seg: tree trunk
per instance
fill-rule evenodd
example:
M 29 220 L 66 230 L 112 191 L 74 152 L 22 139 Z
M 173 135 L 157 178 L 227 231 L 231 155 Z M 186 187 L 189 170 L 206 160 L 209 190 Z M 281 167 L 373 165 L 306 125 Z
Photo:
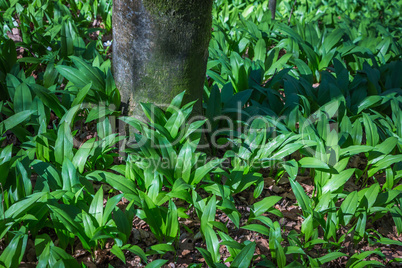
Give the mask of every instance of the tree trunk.
M 175 96 L 186 89 L 185 101 L 198 100 L 194 108 L 194 114 L 202 114 L 202 100 L 208 54 L 208 47 L 211 33 L 212 15 L 212 0 L 114 0 L 113 7 L 113 68 L 116 85 L 121 94 L 123 114 L 142 119 L 143 113 L 140 106 L 140 102 L 152 102 L 162 108 L 166 107 Z

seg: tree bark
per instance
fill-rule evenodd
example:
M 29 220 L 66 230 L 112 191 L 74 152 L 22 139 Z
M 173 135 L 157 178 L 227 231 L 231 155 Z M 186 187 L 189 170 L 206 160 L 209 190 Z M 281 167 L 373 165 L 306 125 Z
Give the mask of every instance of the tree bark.
M 114 0 L 113 7 L 113 70 L 117 88 L 120 90 L 122 103 L 122 114 L 136 117 L 143 120 L 143 113 L 140 106 L 140 102 L 152 102 L 164 109 L 178 93 L 186 89 L 185 102 L 198 100 L 194 108 L 194 114 L 202 114 L 202 100 L 208 54 L 208 47 L 211 35 L 212 13 L 212 0 Z

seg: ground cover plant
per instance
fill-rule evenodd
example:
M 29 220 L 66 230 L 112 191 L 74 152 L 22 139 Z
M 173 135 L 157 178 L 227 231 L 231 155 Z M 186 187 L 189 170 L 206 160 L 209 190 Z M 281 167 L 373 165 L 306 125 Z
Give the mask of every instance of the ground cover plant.
M 120 94 L 114 83 L 111 67 L 112 48 L 111 27 L 112 2 L 108 0 L 0 1 L 0 266 L 6 267 L 286 267 L 396 267 L 402 263 L 402 77 L 400 1 L 279 1 L 275 20 L 271 20 L 267 0 L 214 0 L 213 25 L 203 103 L 205 116 L 194 121 L 191 115 L 193 103 L 182 104 L 183 93 L 176 96 L 165 112 L 150 102 L 141 105 L 148 122 L 120 116 Z M 125 137 L 117 135 L 116 126 L 120 121 L 137 131 L 122 153 L 119 146 Z

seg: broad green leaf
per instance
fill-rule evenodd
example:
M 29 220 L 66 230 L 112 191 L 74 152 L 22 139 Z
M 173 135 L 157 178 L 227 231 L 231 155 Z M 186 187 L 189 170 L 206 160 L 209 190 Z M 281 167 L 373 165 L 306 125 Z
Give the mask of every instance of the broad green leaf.
M 0 264 L 4 265 L 4 267 L 12 268 L 16 268 L 19 267 L 25 252 L 28 239 L 28 236 L 26 227 L 22 226 L 18 232 L 16 234 L 11 241 L 3 251 L 0 257 Z
M 380 266 L 384 267 L 385 265 L 378 261 L 372 260 L 370 261 L 361 261 L 356 264 L 352 266 L 349 267 L 352 268 L 357 268 L 374 267 L 382 267 Z
M 264 40 L 262 38 L 258 40 L 254 49 L 255 52 L 253 60 L 255 61 L 260 60 L 263 64 L 265 61 L 266 55 L 267 53 L 266 44 Z
M 329 52 L 340 40 L 344 34 L 345 32 L 345 30 L 341 28 L 336 28 L 338 29 L 333 30 L 329 35 L 325 37 L 324 41 L 323 46 L 326 52 Z
M 275 239 L 275 247 L 277 262 L 279 268 L 281 268 L 285 267 L 286 263 L 286 258 L 283 247 L 281 245 L 279 241 Z
M 388 155 L 386 156 L 375 164 L 372 168 L 369 169 L 368 174 L 369 177 L 373 176 L 380 170 L 385 169 L 396 163 L 402 162 L 402 156 L 401 154 L 399 155 Z
M 104 171 L 97 170 L 86 175 L 87 179 L 98 181 L 102 181 L 107 183 L 114 188 L 124 193 L 124 194 L 128 194 L 136 196 L 137 194 L 136 190 L 136 186 L 134 182 L 128 179 L 123 176 L 108 172 Z
M 76 235 L 77 235 L 80 240 L 82 244 L 84 249 L 90 250 L 90 247 L 88 243 L 90 239 L 86 236 L 82 227 L 75 221 L 74 222 L 74 217 L 75 217 L 70 209 L 67 205 L 61 206 L 63 205 L 56 205 L 58 206 L 48 204 L 48 207 L 66 228 L 67 230 Z
M 383 97 L 378 95 L 373 95 L 375 96 L 369 96 L 364 99 L 358 106 L 358 109 L 357 114 L 359 114 L 364 110 L 370 107 L 372 107 L 376 105 L 378 103 L 383 99 Z
M 194 176 L 191 182 L 192 185 L 197 185 L 203 178 L 217 166 L 221 164 L 221 163 L 225 161 L 225 159 L 213 159 L 204 165 L 198 168 L 197 169 L 194 173 L 193 171 Z
M 103 187 L 101 186 L 96 193 L 90 205 L 89 210 L 88 212 L 96 219 L 100 227 L 103 223 Z
M 206 263 L 209 267 L 214 268 L 216 267 L 216 265 L 214 261 L 210 252 L 203 248 L 197 247 L 196 248 L 202 255 L 203 256 Z
M 365 145 L 354 145 L 347 147 L 340 150 L 340 155 L 343 156 L 350 156 L 358 154 L 372 151 L 374 147 Z
M 373 120 L 368 114 L 364 113 L 363 114 L 363 124 L 365 128 L 367 145 L 371 146 L 375 146 L 378 144 L 379 140 L 378 128 L 377 127 Z
M 123 250 L 127 250 L 134 254 L 139 256 L 143 262 L 147 263 L 147 259 L 146 255 L 142 249 L 139 246 L 127 244 L 122 247 Z
M 110 252 L 116 256 L 122 261 L 123 261 L 125 265 L 126 263 L 126 259 L 124 253 L 121 248 L 116 245 L 112 245 L 114 246 L 110 249 Z
M 323 264 L 331 261 L 337 259 L 341 257 L 346 256 L 346 254 L 339 252 L 333 252 L 329 253 L 323 256 L 318 258 L 318 261 L 321 263 L 319 264 Z
M 150 247 L 150 249 L 158 253 L 159 254 L 164 254 L 168 252 L 176 252 L 175 247 L 169 244 L 160 243 L 162 244 L 157 244 Z M 148 252 L 147 253 L 148 255 Z
M 71 105 L 71 107 L 73 107 L 82 103 L 90 90 L 92 86 L 92 82 L 90 82 L 90 83 L 83 87 L 84 88 L 79 89 L 79 91 L 77 95 L 74 99 Z
M 369 251 L 365 251 L 361 253 L 357 253 L 353 254 L 346 264 L 346 268 L 347 267 L 351 268 L 354 267 L 363 260 L 365 259 L 372 254 L 377 254 L 381 255 L 382 254 L 380 250 L 376 249 L 378 250 Z
M 78 69 L 68 66 L 61 65 L 57 65 L 55 68 L 61 75 L 71 82 L 77 87 L 81 88 L 85 87 L 88 83 L 89 82 L 86 78 L 84 74 L 80 73 Z
M 269 235 L 269 231 L 268 228 L 262 225 L 258 224 L 249 224 L 244 226 L 240 227 L 243 229 L 244 229 L 260 233 L 267 236 Z
M 303 250 L 303 249 L 298 246 L 287 246 L 286 248 L 285 246 L 284 252 L 285 250 L 285 254 L 297 254 L 306 255 L 306 254 Z
M 29 88 L 25 83 L 21 83 L 20 85 L 16 87 L 15 91 L 14 100 L 14 109 L 15 113 L 17 113 L 25 111 L 30 109 L 32 104 L 32 96 L 31 92 Z
M 125 194 L 118 194 L 120 195 L 116 195 L 110 198 L 107 202 L 104 209 L 102 223 L 101 222 L 100 226 L 106 225 L 110 215 L 115 208 L 117 204 L 121 199 L 124 195 Z
M 344 225 L 347 225 L 350 221 L 354 215 L 356 210 L 358 206 L 358 198 L 356 190 L 348 195 L 342 203 L 340 208 L 341 222 L 343 222 Z
M 166 224 L 166 236 L 172 239 L 173 241 L 178 236 L 179 228 L 178 215 L 177 208 L 173 201 L 169 199 L 169 203 L 168 210 Z
M 155 260 L 145 266 L 145 268 L 159 268 L 161 267 L 168 262 L 168 260 L 158 259 L 156 260 Z
M 166 110 L 167 113 L 173 114 L 173 113 L 181 108 L 182 101 L 185 94 L 185 91 L 182 92 L 174 97 L 169 106 Z
M 313 157 L 304 157 L 300 159 L 299 162 L 300 167 L 305 168 L 322 169 L 329 169 L 329 166 L 325 163 L 318 159 Z
M 80 183 L 76 170 L 74 166 L 68 158 L 65 158 L 63 162 L 62 168 L 62 172 L 63 190 L 74 192 L 76 191 L 77 186 L 80 187 Z
M 95 143 L 96 138 L 92 138 L 83 143 L 75 154 L 72 161 L 73 165 L 77 168 L 80 173 L 83 173 L 85 166 L 85 165 Z
M 212 260 L 215 262 L 219 262 L 220 257 L 219 250 L 219 241 L 215 232 L 210 225 L 209 226 L 208 224 L 203 227 L 202 231 L 206 241 L 207 249 L 211 254 Z
M 98 69 L 97 68 L 90 65 L 80 58 L 75 56 L 70 56 L 70 58 L 78 68 L 80 74 L 92 83 L 95 89 L 101 90 L 105 90 L 105 78 L 102 72 Z
M 0 123 L 0 134 L 4 134 L 7 130 L 10 130 L 16 126 L 20 125 L 23 122 L 31 116 L 36 111 L 28 110 L 30 111 L 25 111 L 17 113 L 9 117 Z
M 73 158 L 73 137 L 71 133 L 71 130 L 68 123 L 65 122 L 60 125 L 58 129 L 54 152 L 55 156 L 55 159 L 57 163 L 62 164 L 65 158 L 72 160 Z
M 163 232 L 166 228 L 165 222 L 163 221 L 161 213 L 160 208 L 156 206 L 152 200 L 145 193 L 141 192 L 140 191 L 140 195 L 143 208 L 144 211 L 146 216 L 146 220 L 145 220 L 149 226 L 151 228 L 152 232 L 159 241 L 162 241 L 164 235 Z
M 45 106 L 51 109 L 55 114 L 57 116 L 61 119 L 66 111 L 66 110 L 61 104 L 59 100 L 55 94 L 48 89 L 42 86 L 35 84 L 31 85 L 30 86 L 34 93 L 38 96 Z
M 312 205 L 309 198 L 302 187 L 298 182 L 291 179 L 289 179 L 291 186 L 291 187 L 299 205 L 302 208 L 303 214 L 312 210 Z
M 283 198 L 279 196 L 269 196 L 258 202 L 252 205 L 252 210 L 255 217 L 259 216 L 266 212 L 268 209 L 272 207 Z
M 350 179 L 350 178 L 353 174 L 355 170 L 356 169 L 348 169 L 341 172 L 342 173 L 332 175 L 328 182 L 323 186 L 322 191 L 323 195 L 324 194 L 328 192 L 332 192 L 331 193 L 335 191 L 339 188 L 343 186 L 346 182 L 346 181 Z
M 234 258 L 230 266 L 231 267 L 236 268 L 249 267 L 254 255 L 256 244 L 255 242 L 251 242 L 243 248 L 239 254 Z
M 201 229 L 202 229 L 210 222 L 215 220 L 216 212 L 216 197 L 214 194 L 210 199 L 205 208 L 203 211 L 203 213 L 201 219 Z
M 32 194 L 21 200 L 13 204 L 10 208 L 5 211 L 5 218 L 19 218 L 26 214 L 29 209 L 38 202 L 42 202 L 46 201 L 48 193 L 44 192 L 38 192 Z

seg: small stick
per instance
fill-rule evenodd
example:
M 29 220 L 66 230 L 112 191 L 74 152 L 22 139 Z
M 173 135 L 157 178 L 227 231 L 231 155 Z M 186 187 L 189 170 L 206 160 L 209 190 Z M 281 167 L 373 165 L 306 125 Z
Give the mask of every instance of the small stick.
M 296 4 L 297 0 L 295 0 L 291 10 L 290 15 L 288 21 L 288 27 L 290 25 L 290 21 L 293 13 L 294 8 Z

